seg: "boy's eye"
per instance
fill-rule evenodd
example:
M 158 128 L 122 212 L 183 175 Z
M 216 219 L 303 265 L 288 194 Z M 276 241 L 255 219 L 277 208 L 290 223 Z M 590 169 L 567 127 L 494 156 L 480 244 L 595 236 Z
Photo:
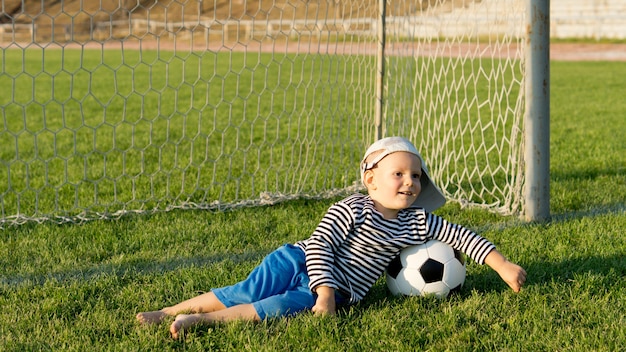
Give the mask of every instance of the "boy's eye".
M 413 174 L 412 177 L 416 179 L 420 179 L 421 177 L 421 175 L 416 173 L 417 174 Z

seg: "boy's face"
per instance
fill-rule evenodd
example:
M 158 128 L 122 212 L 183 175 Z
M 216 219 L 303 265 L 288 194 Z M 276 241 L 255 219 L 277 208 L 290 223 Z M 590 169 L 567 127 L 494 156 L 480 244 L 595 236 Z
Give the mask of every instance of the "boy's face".
M 420 179 L 422 172 L 420 159 L 416 155 L 406 152 L 395 152 L 385 157 L 366 175 L 365 180 L 368 190 L 370 196 L 374 202 L 377 210 L 381 212 L 385 218 L 395 218 L 399 210 L 407 208 L 412 205 L 421 191 L 421 186 Z

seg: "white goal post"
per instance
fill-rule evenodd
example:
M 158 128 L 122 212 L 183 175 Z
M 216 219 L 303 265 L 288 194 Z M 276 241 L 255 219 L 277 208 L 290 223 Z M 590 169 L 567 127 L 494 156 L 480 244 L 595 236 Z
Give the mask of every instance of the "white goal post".
M 264 204 L 302 197 L 332 197 L 360 190 L 358 162 L 367 146 L 380 136 L 402 135 L 414 142 L 425 158 L 434 179 L 452 202 L 487 208 L 506 215 L 523 212 L 524 27 L 526 0 L 475 0 L 389 1 L 382 4 L 377 0 L 281 0 L 249 2 L 244 0 L 78 1 L 37 1 L 1 0 L 0 30 L 0 227 L 32 221 L 62 222 L 117 217 L 130 212 L 164 211 L 178 208 L 215 209 Z

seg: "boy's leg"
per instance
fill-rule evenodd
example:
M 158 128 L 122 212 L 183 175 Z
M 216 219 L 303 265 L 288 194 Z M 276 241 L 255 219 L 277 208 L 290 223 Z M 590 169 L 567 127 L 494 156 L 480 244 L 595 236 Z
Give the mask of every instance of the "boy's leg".
M 207 313 L 187 314 L 181 314 L 177 315 L 175 320 L 170 327 L 170 332 L 173 338 L 178 338 L 180 331 L 192 326 L 199 324 L 210 324 L 234 321 L 253 321 L 258 322 L 264 319 L 269 318 L 292 315 L 304 310 L 312 307 L 315 301 L 313 296 L 309 290 L 298 289 L 285 292 L 285 293 L 269 297 L 257 302 L 249 304 L 239 304 L 228 308 Z
M 143 324 L 148 323 L 159 323 L 168 316 L 175 316 L 181 313 L 207 313 L 225 309 L 227 308 L 219 301 L 213 292 L 208 292 L 177 304 L 173 306 L 167 307 L 157 311 L 144 312 L 138 313 L 136 317 L 139 322 Z
M 288 244 L 280 247 L 266 256 L 258 266 L 256 266 L 246 279 L 233 285 L 219 288 L 212 290 L 215 294 L 218 300 L 228 307 L 244 304 L 258 302 L 270 297 L 294 290 L 300 289 L 306 292 L 310 292 L 308 287 L 309 281 L 305 262 L 306 258 L 303 250 L 293 245 Z
M 253 314 L 261 319 L 265 319 L 267 312 L 271 316 L 277 316 L 289 312 L 293 313 L 302 309 L 301 305 L 311 306 L 312 295 L 308 287 L 308 278 L 306 271 L 304 251 L 292 245 L 285 245 L 270 253 L 251 273 L 247 279 L 234 285 L 220 288 L 175 305 L 158 311 L 139 313 L 136 318 L 143 323 L 157 323 L 162 321 L 165 317 L 182 313 L 208 313 L 241 306 L 246 307 L 253 302 L 257 309 Z M 267 307 L 259 302 L 267 298 L 295 289 L 296 287 L 300 288 L 305 298 L 304 303 L 298 301 L 295 308 L 289 303 L 285 306 L 284 298 L 273 297 L 270 301 L 278 302 L 278 310 L 271 304 Z M 232 316 L 249 317 L 249 314 L 241 315 L 236 310 Z M 229 317 L 232 312 L 225 312 Z
M 210 324 L 233 321 L 262 321 L 252 304 L 241 304 L 224 309 L 208 313 L 186 314 L 181 314 L 177 315 L 175 320 L 170 327 L 170 332 L 173 338 L 178 338 L 181 331 L 189 327 L 199 324 Z
M 209 324 L 236 320 L 253 321 L 260 321 L 264 319 L 294 314 L 313 306 L 316 301 L 308 286 L 309 280 L 306 270 L 304 252 L 300 249 L 290 245 L 286 245 L 273 252 L 264 259 L 261 264 L 254 269 L 247 279 L 234 285 L 215 289 L 211 292 L 215 294 L 216 299 L 228 308 L 211 312 L 198 314 L 184 314 L 178 315 L 170 327 L 171 337 L 177 338 L 182 330 L 197 324 Z

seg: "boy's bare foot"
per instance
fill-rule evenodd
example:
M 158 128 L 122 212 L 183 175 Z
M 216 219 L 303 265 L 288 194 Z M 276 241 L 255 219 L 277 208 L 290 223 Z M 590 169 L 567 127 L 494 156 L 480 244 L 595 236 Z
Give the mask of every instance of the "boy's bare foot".
M 169 315 L 164 312 L 160 310 L 158 311 L 141 312 L 136 315 L 136 319 L 142 324 L 153 324 L 162 322 L 162 321 Z
M 177 339 L 179 338 L 179 333 L 185 329 L 192 326 L 202 322 L 201 314 L 180 314 L 176 316 L 175 320 L 170 327 L 170 331 L 172 338 Z

